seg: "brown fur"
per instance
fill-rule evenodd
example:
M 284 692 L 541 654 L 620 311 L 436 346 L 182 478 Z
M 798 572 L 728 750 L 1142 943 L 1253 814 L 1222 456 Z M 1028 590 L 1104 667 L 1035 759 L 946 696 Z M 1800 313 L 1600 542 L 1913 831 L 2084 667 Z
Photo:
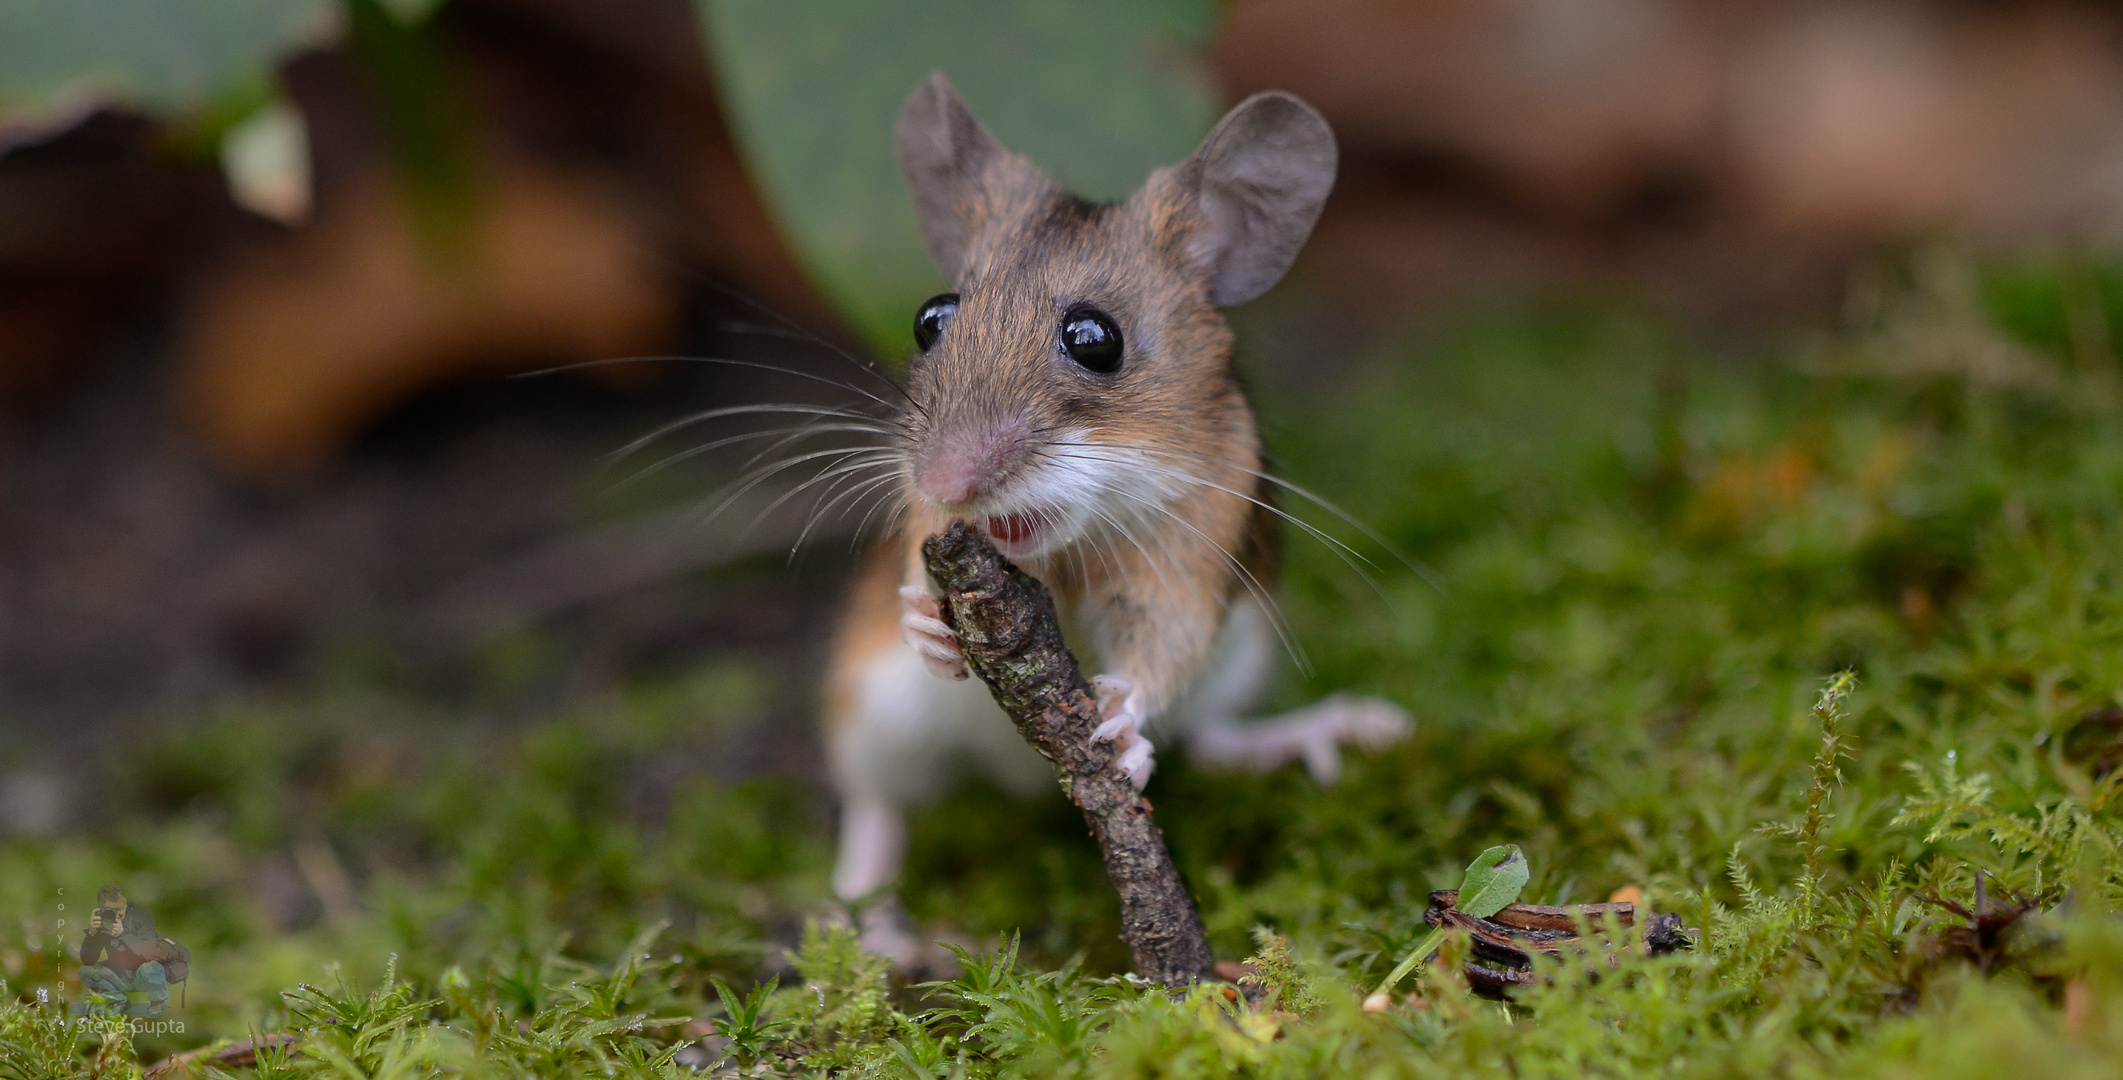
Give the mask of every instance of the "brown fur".
M 911 372 L 907 440 L 915 452 L 942 431 L 994 423 L 1011 413 L 1028 412 L 1034 436 L 1085 428 L 1096 443 L 1147 453 L 1155 463 L 1184 467 L 1217 487 L 1254 494 L 1261 449 L 1252 412 L 1229 368 L 1232 333 L 1208 300 L 1199 267 L 1188 265 L 1185 246 L 1196 223 L 1176 170 L 1162 170 L 1129 202 L 1116 207 L 1089 207 L 1057 189 L 1029 163 L 1013 155 L 992 163 L 982 185 L 990 200 L 973 215 L 980 223 L 960 284 L 961 307 L 949 330 Z M 1161 565 L 1136 546 L 1116 542 L 1104 555 L 1064 549 L 1027 567 L 1078 607 L 1077 617 L 1096 626 L 1094 646 L 1108 668 L 1129 673 L 1155 709 L 1183 688 L 1209 650 L 1229 595 L 1243 583 L 1224 553 L 1244 552 L 1255 508 L 1236 495 L 1197 487 L 1169 507 L 1187 524 L 1160 518 L 1135 532 Z M 1065 308 L 1080 301 L 1097 304 L 1126 328 L 1128 360 L 1114 376 L 1097 376 L 1055 356 L 1054 329 Z M 906 584 L 922 584 L 917 543 L 952 520 L 947 508 L 917 505 L 897 542 L 905 549 Z
M 1230 367 L 1232 334 L 1216 306 L 1249 298 L 1278 279 L 1310 229 L 1333 175 L 1333 139 L 1315 113 L 1288 96 L 1263 95 L 1236 108 L 1189 161 L 1155 172 L 1133 197 L 1115 206 L 1090 205 L 1060 189 L 1030 162 L 1000 147 L 939 75 L 911 97 L 899 130 L 901 155 L 930 252 L 960 294 L 956 314 L 911 370 L 899 432 L 905 517 L 869 560 L 847 605 L 829 692 L 835 760 L 866 777 L 895 766 L 870 759 L 851 731 L 879 691 L 864 675 L 900 642 L 901 586 L 927 587 L 918 544 L 959 517 L 980 530 L 1000 519 L 1039 520 L 1037 548 L 1014 558 L 1056 592 L 1077 647 L 1090 646 L 1103 670 L 1131 681 L 1130 705 L 1145 719 L 1165 711 L 1203 674 L 1240 590 L 1266 595 L 1272 537 L 1256 420 Z M 1070 360 L 1059 338 L 1068 311 L 1094 305 L 1120 326 L 1126 349 L 1117 371 L 1096 373 Z

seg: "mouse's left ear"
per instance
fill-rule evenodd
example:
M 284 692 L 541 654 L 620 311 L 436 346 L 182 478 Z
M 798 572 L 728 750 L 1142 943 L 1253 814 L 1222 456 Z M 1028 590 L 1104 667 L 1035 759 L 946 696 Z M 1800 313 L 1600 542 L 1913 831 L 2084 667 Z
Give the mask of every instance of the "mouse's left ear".
M 969 221 L 984 174 L 995 163 L 1009 154 L 966 105 L 947 78 L 936 71 L 911 94 L 904 106 L 896 128 L 896 152 L 911 194 L 927 250 L 944 277 L 955 285 L 961 279 L 971 241 Z
M 1201 222 L 1190 244 L 1192 256 L 1208 271 L 1210 300 L 1220 306 L 1241 303 L 1266 291 L 1283 276 L 1308 237 L 1334 184 L 1338 154 L 1332 132 L 1324 118 L 1297 97 L 1277 90 L 1251 96 L 1228 112 L 1184 167 L 1194 178 Z

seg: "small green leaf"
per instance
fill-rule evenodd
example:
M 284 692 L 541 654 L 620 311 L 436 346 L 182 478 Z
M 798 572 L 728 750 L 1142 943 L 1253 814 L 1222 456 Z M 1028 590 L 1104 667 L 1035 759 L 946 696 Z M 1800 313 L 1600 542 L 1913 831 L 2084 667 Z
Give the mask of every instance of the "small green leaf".
M 1468 868 L 1461 883 L 1456 908 L 1463 913 L 1478 918 L 1488 918 L 1515 901 L 1529 880 L 1530 868 L 1517 845 L 1503 845 L 1486 849 Z
M 1456 910 L 1478 918 L 1490 917 L 1516 900 L 1530 877 L 1530 868 L 1517 845 L 1502 845 L 1488 848 L 1468 866 L 1459 887 Z M 1398 982 L 1437 950 L 1443 941 L 1445 930 L 1440 927 L 1433 931 L 1390 972 L 1379 988 L 1380 993 L 1390 992 Z

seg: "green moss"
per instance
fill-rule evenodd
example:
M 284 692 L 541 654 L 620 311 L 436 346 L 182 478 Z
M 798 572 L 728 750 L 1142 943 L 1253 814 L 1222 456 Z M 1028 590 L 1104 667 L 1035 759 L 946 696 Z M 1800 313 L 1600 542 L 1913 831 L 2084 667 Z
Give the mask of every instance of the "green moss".
M 1291 535 L 1281 600 L 1311 663 L 1277 691 L 1283 706 L 1346 689 L 1406 704 L 1420 725 L 1406 744 L 1350 759 L 1342 782 L 1322 789 L 1296 768 L 1265 776 L 1210 774 L 1167 752 L 1149 793 L 1222 957 L 1256 956 L 1261 994 L 1159 993 L 1123 979 L 1112 896 L 1074 809 L 968 788 L 917 817 L 905 906 L 936 933 L 1006 946 L 966 952 L 960 978 L 915 988 L 891 982 L 825 914 L 830 812 L 819 793 L 789 781 L 710 781 L 717 748 L 767 701 L 756 674 L 723 668 L 524 729 L 436 717 L 435 707 L 337 683 L 314 699 L 255 703 L 142 748 L 112 775 L 107 833 L 0 844 L 0 957 L 16 1004 L 0 1008 L 0 1076 L 75 1073 L 219 1036 L 309 1026 L 320 1036 L 262 1072 L 293 1077 L 359 1071 L 665 1074 L 730 1055 L 726 1069 L 920 1076 L 2108 1076 L 2123 1056 L 2123 743 L 2112 717 L 2123 702 L 2123 413 L 2105 367 L 2014 345 L 2039 336 L 1980 292 L 1914 286 L 1883 301 L 1871 322 L 1741 359 L 1704 355 L 1654 320 L 1612 307 L 1493 313 L 1376 354 L 1349 388 L 1264 403 L 1280 471 L 1377 528 L 1374 540 L 1293 494 L 1285 504 L 1364 553 L 1375 589 L 1324 545 Z M 1424 898 L 1496 843 L 1526 852 L 1529 902 L 1595 902 L 1626 885 L 1702 932 L 1693 952 L 1592 967 L 1563 963 L 1508 1005 L 1475 998 L 1450 974 L 1463 946 L 1451 943 L 1380 1013 L 1360 1000 L 1421 935 Z M 50 942 L 56 888 L 125 880 L 199 955 L 187 1034 L 121 1043 L 65 1033 L 33 995 L 65 971 Z M 1944 900 L 1971 905 L 1980 870 L 1991 889 L 2037 908 L 1976 965 L 1958 957 Z M 331 961 L 376 973 L 400 957 L 386 989 L 282 992 Z M 311 908 L 334 859 L 353 889 L 343 911 Z

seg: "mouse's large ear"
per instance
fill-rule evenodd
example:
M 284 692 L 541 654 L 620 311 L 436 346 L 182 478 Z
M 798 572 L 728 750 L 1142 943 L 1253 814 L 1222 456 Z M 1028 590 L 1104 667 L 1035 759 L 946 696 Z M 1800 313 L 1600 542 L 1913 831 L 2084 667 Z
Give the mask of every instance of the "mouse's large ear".
M 896 129 L 896 147 L 901 168 L 911 194 L 927 250 L 945 278 L 956 284 L 963 269 L 970 240 L 968 215 L 983 169 L 1008 153 L 973 114 L 944 75 L 936 71 L 915 90 L 904 105 Z
M 1187 165 L 1195 172 L 1201 224 L 1192 241 L 1192 255 L 1209 271 L 1209 297 L 1216 305 L 1231 305 L 1256 297 L 1281 279 L 1310 234 L 1334 182 L 1337 165 L 1336 143 L 1328 123 L 1311 107 L 1289 93 L 1271 91 L 1253 95 L 1229 111 Z

